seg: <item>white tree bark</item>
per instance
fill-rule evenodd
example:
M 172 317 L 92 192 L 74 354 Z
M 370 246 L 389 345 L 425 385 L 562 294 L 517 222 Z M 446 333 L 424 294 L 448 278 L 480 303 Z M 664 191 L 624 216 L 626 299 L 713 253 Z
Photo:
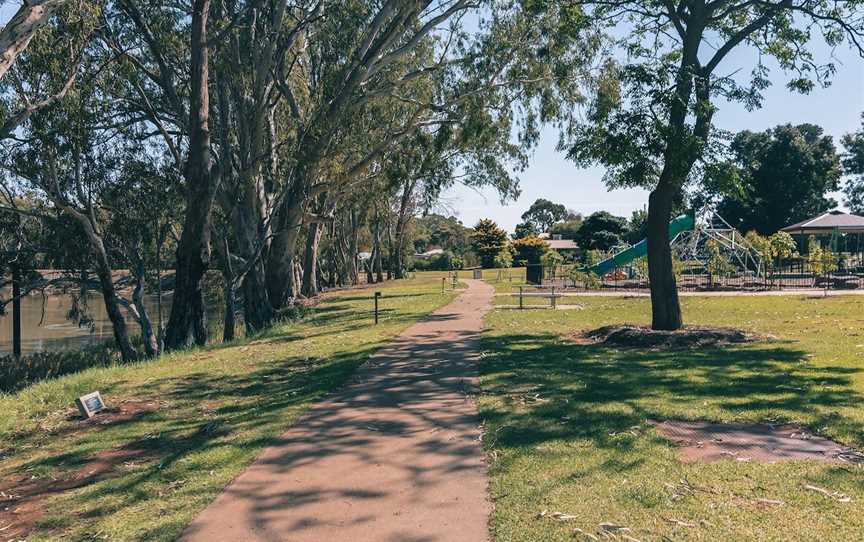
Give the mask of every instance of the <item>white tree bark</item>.
M 0 79 L 2 79 L 15 62 L 20 53 L 24 51 L 37 31 L 45 25 L 53 14 L 69 0 L 24 0 L 21 6 L 12 18 L 0 31 Z

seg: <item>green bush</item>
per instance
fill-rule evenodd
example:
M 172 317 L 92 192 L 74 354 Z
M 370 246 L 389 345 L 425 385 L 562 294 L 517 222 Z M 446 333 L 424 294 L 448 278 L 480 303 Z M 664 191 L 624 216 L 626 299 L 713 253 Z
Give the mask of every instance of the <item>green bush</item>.
M 449 251 L 423 259 L 418 259 L 413 262 L 414 270 L 419 271 L 445 271 L 461 269 L 463 266 L 463 259 Z
M 27 355 L 18 360 L 11 356 L 0 357 L 0 392 L 11 392 L 25 387 L 42 380 L 53 378 L 95 367 L 105 367 L 120 361 L 120 355 L 111 347 L 112 341 L 107 341 L 102 344 L 88 347 L 75 351 L 44 352 Z

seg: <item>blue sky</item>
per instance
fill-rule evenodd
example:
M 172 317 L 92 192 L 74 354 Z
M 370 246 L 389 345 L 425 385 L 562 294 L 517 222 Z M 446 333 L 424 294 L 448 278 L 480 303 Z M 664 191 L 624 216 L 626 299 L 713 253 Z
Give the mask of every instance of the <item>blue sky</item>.
M 481 218 L 491 218 L 510 232 L 520 220 L 520 216 L 536 198 L 544 197 L 586 215 L 601 209 L 624 216 L 647 205 L 647 192 L 643 190 L 622 190 L 608 191 L 602 181 L 603 170 L 599 168 L 578 169 L 555 150 L 559 134 L 553 129 L 546 129 L 528 169 L 520 174 L 522 194 L 518 201 L 502 205 L 493 190 L 479 191 L 459 186 L 445 192 L 445 207 L 466 225 L 471 226 Z M 791 94 L 784 86 L 788 78 L 778 68 L 772 71 L 773 86 L 766 91 L 763 108 L 748 113 L 739 103 L 721 103 L 715 118 L 715 126 L 727 130 L 764 130 L 780 124 L 812 123 L 822 126 L 838 145 L 841 136 L 857 129 L 864 106 L 864 61 L 845 46 L 833 51 L 833 59 L 838 69 L 830 87 L 816 90 L 808 95 Z M 757 51 L 747 48 L 739 48 L 724 61 L 725 73 L 731 73 L 737 67 L 747 74 L 758 61 Z M 816 46 L 817 60 L 828 61 L 832 53 L 826 46 Z

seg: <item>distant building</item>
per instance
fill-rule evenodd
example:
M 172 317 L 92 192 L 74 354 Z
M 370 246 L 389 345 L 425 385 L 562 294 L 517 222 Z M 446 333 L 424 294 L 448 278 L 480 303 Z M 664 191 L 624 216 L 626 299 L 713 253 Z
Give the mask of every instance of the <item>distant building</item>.
M 547 239 L 547 242 L 550 247 L 551 248 L 563 254 L 564 252 L 569 251 L 578 251 L 579 249 L 578 245 L 573 240 L 565 239 Z
M 419 253 L 415 254 L 415 258 L 424 259 L 430 258 L 434 256 L 440 255 L 444 253 L 444 250 L 440 248 L 435 248 L 425 251 L 427 252 Z

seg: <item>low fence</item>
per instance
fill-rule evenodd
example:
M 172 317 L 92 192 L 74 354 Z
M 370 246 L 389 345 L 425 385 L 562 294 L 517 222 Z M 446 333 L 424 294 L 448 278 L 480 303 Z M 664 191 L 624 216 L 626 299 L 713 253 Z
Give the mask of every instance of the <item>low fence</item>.
M 790 266 L 766 276 L 748 272 L 738 272 L 712 276 L 703 270 L 685 270 L 676 275 L 677 283 L 679 291 L 756 291 L 810 289 L 818 288 L 836 290 L 864 289 L 864 268 L 859 267 L 842 269 L 822 274 L 816 274 L 803 269 Z M 580 273 L 572 273 L 573 266 L 559 266 L 555 269 L 544 268 L 539 286 L 564 290 L 601 290 L 644 291 L 649 289 L 649 280 L 632 267 L 616 268 L 602 276 L 590 276 Z

